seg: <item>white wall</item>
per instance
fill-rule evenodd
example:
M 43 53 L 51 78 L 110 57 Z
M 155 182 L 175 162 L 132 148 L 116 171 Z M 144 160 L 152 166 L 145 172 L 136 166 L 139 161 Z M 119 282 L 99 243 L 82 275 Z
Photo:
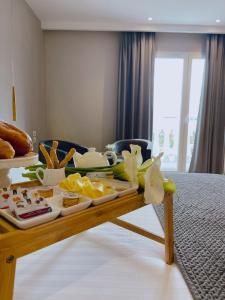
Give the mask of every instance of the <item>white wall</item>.
M 96 145 L 99 150 L 103 149 L 104 145 L 111 143 L 115 140 L 117 89 L 118 66 L 120 34 L 111 32 L 90 32 L 68 31 L 46 31 L 45 36 L 46 58 L 46 89 L 48 138 L 63 139 L 73 141 L 84 145 L 91 146 Z M 156 48 L 157 52 L 173 51 L 192 52 L 204 52 L 206 35 L 192 34 L 156 33 Z
M 200 34 L 178 33 L 156 33 L 156 52 L 193 52 L 205 54 L 206 40 L 206 34 Z
M 47 112 L 48 136 L 50 138 L 70 140 L 88 146 L 96 146 L 100 151 L 108 143 L 112 143 L 115 139 L 116 110 L 117 94 L 118 60 L 120 34 L 111 32 L 77 32 L 49 31 L 45 32 L 46 66 L 46 90 Z
M 45 137 L 45 131 L 44 94 L 43 83 L 44 85 L 44 70 L 43 66 L 44 62 L 43 32 L 41 30 L 40 23 L 24 0 L 18 0 L 14 1 L 14 40 L 12 45 L 12 14 L 11 1 L 7 0 L 0 0 L 0 118 L 12 123 L 11 95 L 12 78 L 11 65 L 11 59 L 12 47 L 14 47 L 15 80 L 17 104 L 17 122 L 14 124 L 32 134 L 32 130 L 37 130 L 37 139 Z

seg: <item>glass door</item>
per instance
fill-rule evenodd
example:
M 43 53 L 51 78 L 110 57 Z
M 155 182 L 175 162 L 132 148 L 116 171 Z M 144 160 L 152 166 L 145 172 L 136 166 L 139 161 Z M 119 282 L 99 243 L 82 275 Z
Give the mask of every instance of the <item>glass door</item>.
M 178 170 L 179 143 L 179 136 L 180 130 L 179 126 L 180 122 L 180 116 L 182 97 L 183 74 L 184 62 L 184 58 L 156 58 L 155 65 L 154 91 L 153 128 L 153 153 L 156 154 L 160 152 L 165 152 L 162 161 L 162 168 L 169 170 Z
M 190 163 L 197 121 L 204 69 L 204 59 L 195 57 L 191 55 L 176 54 L 171 56 L 171 54 L 162 56 L 156 58 L 155 63 L 154 89 L 153 134 L 153 155 L 163 151 L 164 155 L 162 161 L 162 169 L 176 171 L 184 171 L 188 169 Z

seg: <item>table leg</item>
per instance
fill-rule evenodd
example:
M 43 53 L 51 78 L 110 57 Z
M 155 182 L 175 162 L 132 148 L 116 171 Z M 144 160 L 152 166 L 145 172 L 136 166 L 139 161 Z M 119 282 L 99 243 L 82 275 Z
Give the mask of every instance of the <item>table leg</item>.
M 174 237 L 173 218 L 173 194 L 171 193 L 167 193 L 165 194 L 164 203 L 164 218 L 165 226 L 164 224 L 165 238 L 165 259 L 167 264 L 172 264 L 174 260 Z
M 3 300 L 13 300 L 14 282 L 16 267 L 16 259 L 11 255 L 4 258 L 0 258 L 0 299 Z

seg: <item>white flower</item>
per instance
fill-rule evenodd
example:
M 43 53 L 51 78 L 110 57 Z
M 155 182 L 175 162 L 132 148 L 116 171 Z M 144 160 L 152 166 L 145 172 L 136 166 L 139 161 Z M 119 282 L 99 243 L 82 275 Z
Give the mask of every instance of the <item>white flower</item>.
M 130 144 L 131 152 L 127 151 L 128 150 L 122 151 L 122 155 L 124 159 L 124 169 L 132 185 L 134 185 L 138 183 L 138 175 L 137 177 L 138 171 L 138 167 L 140 167 L 142 165 L 143 159 L 141 152 L 141 147 L 138 145 L 134 145 Z
M 122 155 L 124 159 L 124 170 L 128 176 L 128 178 L 132 185 L 137 184 L 138 179 L 137 174 L 138 172 L 137 167 L 137 163 L 136 156 L 132 153 L 128 151 L 124 151 L 123 150 Z
M 148 204 L 150 203 L 155 204 L 159 204 L 163 201 L 164 197 L 163 176 L 160 170 L 161 161 L 160 160 L 163 154 L 164 153 L 160 153 L 156 158 L 153 158 L 153 162 L 151 166 L 148 169 L 145 174 L 145 188 L 144 195 L 145 203 Z
M 161 203 L 163 201 L 164 195 L 163 181 L 163 177 L 160 171 L 161 159 L 163 153 L 160 153 L 157 157 L 153 157 L 146 162 L 142 166 L 143 160 L 141 152 L 141 147 L 137 145 L 130 145 L 131 152 L 127 151 L 122 151 L 122 155 L 124 159 L 124 170 L 128 177 L 129 182 L 133 185 L 138 184 L 138 171 L 144 168 L 146 172 L 144 176 L 145 186 L 144 196 L 146 204 L 150 203 L 157 204 Z
M 137 166 L 138 168 L 142 165 L 143 161 L 143 159 L 141 151 L 142 148 L 138 145 L 135 145 L 131 144 L 130 146 L 131 150 L 131 154 L 135 155 L 135 157 L 137 162 Z

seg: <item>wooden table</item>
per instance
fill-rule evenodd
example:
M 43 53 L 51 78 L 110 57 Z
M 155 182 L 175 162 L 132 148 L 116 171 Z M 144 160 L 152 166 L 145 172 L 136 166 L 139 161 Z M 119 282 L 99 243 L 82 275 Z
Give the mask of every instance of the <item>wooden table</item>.
M 163 204 L 164 204 L 164 226 L 165 236 L 164 238 L 147 231 L 139 227 L 117 218 L 123 215 L 145 206 L 143 199 L 143 194 L 134 193 L 129 195 L 119 198 L 98 206 L 89 208 L 83 211 L 64 217 L 60 217 L 53 221 L 27 230 L 21 230 L 13 226 L 7 221 L 0 217 L 0 300 L 12 300 L 13 296 L 14 282 L 16 266 L 16 260 L 21 257 L 58 242 L 89 229 L 106 222 L 110 222 L 160 243 L 164 245 L 165 249 L 165 260 L 167 264 L 172 264 L 174 259 L 173 244 L 173 195 L 170 193 L 165 193 Z M 26 183 L 30 186 L 32 184 Z

